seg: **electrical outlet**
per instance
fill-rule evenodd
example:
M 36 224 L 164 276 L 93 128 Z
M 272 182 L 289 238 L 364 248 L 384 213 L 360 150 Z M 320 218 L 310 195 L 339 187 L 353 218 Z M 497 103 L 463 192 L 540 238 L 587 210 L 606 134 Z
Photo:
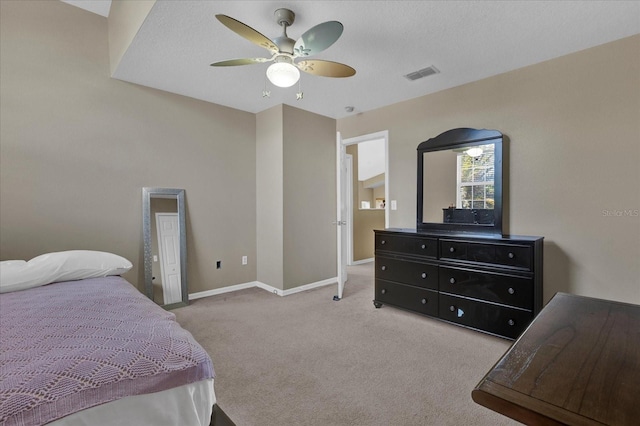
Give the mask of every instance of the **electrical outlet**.
M 248 261 L 248 260 L 247 256 L 242 256 L 242 265 L 247 265 Z

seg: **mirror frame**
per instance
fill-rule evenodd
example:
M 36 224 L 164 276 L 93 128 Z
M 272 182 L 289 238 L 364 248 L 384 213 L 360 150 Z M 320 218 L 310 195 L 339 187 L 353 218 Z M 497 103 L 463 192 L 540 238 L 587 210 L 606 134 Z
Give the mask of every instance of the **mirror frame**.
M 166 309 L 170 309 L 183 306 L 187 306 L 189 304 L 187 280 L 187 256 L 185 206 L 185 191 L 182 189 L 144 187 L 142 193 L 143 215 L 143 234 L 144 256 L 144 273 L 145 291 L 147 296 L 153 301 L 152 265 L 151 240 L 152 242 L 151 229 L 151 198 L 165 198 L 177 200 L 178 220 L 179 225 L 181 281 L 182 301 L 170 304 L 160 305 Z
M 417 150 L 418 155 L 417 174 L 417 231 L 424 231 L 450 233 L 463 233 L 486 234 L 498 236 L 502 236 L 503 166 L 503 134 L 496 130 L 464 128 L 457 128 L 445 132 L 418 145 Z M 428 152 L 468 147 L 478 145 L 495 143 L 494 184 L 494 224 L 434 223 L 423 221 L 424 196 L 423 192 L 424 166 L 424 154 Z

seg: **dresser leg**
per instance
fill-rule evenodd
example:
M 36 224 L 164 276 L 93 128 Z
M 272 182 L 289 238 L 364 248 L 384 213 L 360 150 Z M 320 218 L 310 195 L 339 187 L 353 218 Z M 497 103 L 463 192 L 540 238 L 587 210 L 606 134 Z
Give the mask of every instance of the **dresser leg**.
M 378 303 L 380 302 L 373 301 L 373 303 L 376 309 L 377 307 L 378 309 L 382 307 L 382 303 Z

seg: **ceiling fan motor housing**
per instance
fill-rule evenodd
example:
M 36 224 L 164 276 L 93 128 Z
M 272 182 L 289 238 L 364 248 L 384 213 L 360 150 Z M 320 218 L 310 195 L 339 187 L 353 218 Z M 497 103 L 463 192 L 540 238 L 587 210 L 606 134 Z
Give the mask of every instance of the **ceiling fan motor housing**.
M 289 53 L 287 54 L 293 55 L 295 43 L 295 40 L 290 38 L 285 35 L 278 37 L 273 39 L 273 43 L 274 42 L 278 48 L 280 52 L 285 53 Z

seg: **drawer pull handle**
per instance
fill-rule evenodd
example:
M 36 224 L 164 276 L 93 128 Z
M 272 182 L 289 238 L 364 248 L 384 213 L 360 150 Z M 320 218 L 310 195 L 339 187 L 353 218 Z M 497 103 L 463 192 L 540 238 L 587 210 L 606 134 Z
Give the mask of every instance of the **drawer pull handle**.
M 449 252 L 453 253 L 454 251 L 455 253 L 455 248 L 454 247 L 450 247 L 449 250 Z
M 382 295 L 386 294 L 386 289 L 382 289 L 381 292 L 381 294 L 384 294 Z
M 426 249 L 426 244 L 422 244 L 421 247 L 421 249 L 424 249 L 422 250 Z
M 509 252 L 508 254 L 508 258 L 510 259 L 514 259 L 515 258 L 515 254 L 513 252 Z
M 381 245 L 383 245 L 387 242 L 385 240 L 381 240 Z
M 426 298 L 423 298 L 421 301 L 422 304 L 425 305 L 426 305 L 428 301 L 427 300 Z
M 384 265 L 382 267 L 381 265 L 381 270 L 384 271 L 388 268 Z
M 456 283 L 456 279 L 453 277 L 452 276 L 449 280 L 449 281 L 451 284 L 455 284 Z
M 421 275 L 422 278 L 425 279 L 427 278 L 427 273 L 423 272 Z
M 513 319 L 509 319 L 508 321 L 508 325 L 510 326 L 514 326 L 515 325 L 515 321 Z
M 514 288 L 510 287 L 508 290 L 508 293 L 511 295 L 513 295 L 515 292 Z

